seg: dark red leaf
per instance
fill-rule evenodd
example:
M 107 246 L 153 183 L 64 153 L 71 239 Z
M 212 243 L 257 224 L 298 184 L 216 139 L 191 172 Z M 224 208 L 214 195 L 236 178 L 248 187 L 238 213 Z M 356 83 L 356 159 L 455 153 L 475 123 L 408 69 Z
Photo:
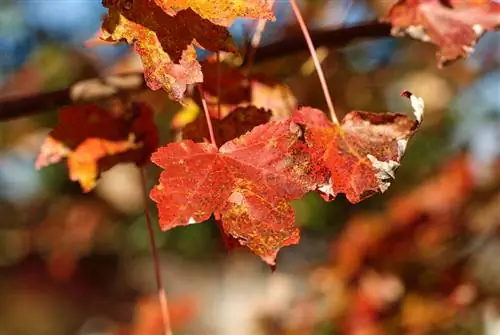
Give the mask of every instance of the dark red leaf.
M 271 117 L 271 112 L 264 109 L 260 109 L 253 106 L 235 108 L 233 112 L 221 120 L 212 120 L 217 146 L 219 146 L 226 142 L 242 135 L 256 127 L 269 121 Z M 182 135 L 184 139 L 190 139 L 196 142 L 210 141 L 210 137 L 206 119 L 204 114 L 199 114 L 195 121 L 185 126 L 182 131 Z
M 406 35 L 419 40 L 432 43 L 439 47 L 438 62 L 439 66 L 461 57 L 466 57 L 472 52 L 477 41 L 486 32 L 500 27 L 500 3 L 490 0 L 399 0 L 390 10 L 388 14 L 383 20 L 390 22 L 393 26 L 392 35 Z

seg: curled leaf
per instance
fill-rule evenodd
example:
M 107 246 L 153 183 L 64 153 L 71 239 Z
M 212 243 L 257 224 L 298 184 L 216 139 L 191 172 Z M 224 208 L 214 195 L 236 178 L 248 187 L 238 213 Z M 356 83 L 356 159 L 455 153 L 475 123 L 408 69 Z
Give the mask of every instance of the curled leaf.
M 104 19 L 102 27 L 102 39 L 115 42 L 124 41 L 134 45 L 136 51 L 141 57 L 145 71 L 145 78 L 150 89 L 156 90 L 163 87 L 174 100 L 182 100 L 187 84 L 192 84 L 203 81 L 201 67 L 196 58 L 194 43 L 206 49 L 211 50 L 236 51 L 230 35 L 225 27 L 219 26 L 201 17 L 195 12 L 189 8 L 178 12 L 173 16 L 168 14 L 151 0 L 139 1 L 111 0 L 105 0 L 104 4 L 109 10 L 108 14 Z
M 377 113 L 354 111 L 346 115 L 339 126 L 328 120 L 323 112 L 309 107 L 302 108 L 295 113 L 293 120 L 305 129 L 305 139 L 312 158 L 318 165 L 326 167 L 330 172 L 330 183 L 321 186 L 319 190 L 328 199 L 332 199 L 339 193 L 344 193 L 350 202 L 356 203 L 378 192 L 384 192 L 389 188 L 391 180 L 395 178 L 395 172 L 405 151 L 408 141 L 418 128 L 422 119 L 423 107 L 422 99 L 414 96 L 408 92 L 403 92 L 405 96 L 409 97 L 415 110 L 416 120 L 412 119 L 405 115 L 393 113 Z

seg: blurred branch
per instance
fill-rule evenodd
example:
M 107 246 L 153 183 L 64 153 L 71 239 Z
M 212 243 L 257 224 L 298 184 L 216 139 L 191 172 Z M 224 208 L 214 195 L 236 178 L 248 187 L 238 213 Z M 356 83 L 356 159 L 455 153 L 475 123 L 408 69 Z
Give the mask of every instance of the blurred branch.
M 311 30 L 310 34 L 315 46 L 342 47 L 349 44 L 358 39 L 372 39 L 386 37 L 391 37 L 391 24 L 381 23 L 377 21 L 371 21 L 348 27 L 344 27 L 336 29 L 326 30 Z M 259 62 L 285 56 L 289 54 L 301 51 L 307 51 L 308 49 L 306 42 L 302 34 L 300 32 L 295 35 L 286 37 L 279 41 L 257 48 L 254 61 Z
M 108 99 L 121 94 L 125 94 L 146 89 L 142 73 L 130 73 L 132 74 L 115 75 L 103 78 L 96 78 L 78 82 L 68 87 L 56 91 L 44 92 L 26 96 L 16 96 L 0 98 L 0 121 L 4 121 L 43 113 L 49 110 L 72 104 L 84 103 Z M 391 25 L 372 21 L 353 26 L 329 30 L 321 30 L 311 31 L 311 36 L 316 46 L 342 47 L 358 39 L 390 37 Z M 254 62 L 261 62 L 276 58 L 283 57 L 292 53 L 307 50 L 307 45 L 302 35 L 298 34 L 293 36 L 289 36 L 277 42 L 257 48 L 254 57 Z
M 49 92 L 43 92 L 32 95 L 7 97 L 0 99 L 0 121 L 6 121 L 11 119 L 29 116 L 42 113 L 48 110 L 61 107 L 67 105 L 105 100 L 119 95 L 142 90 L 146 88 L 142 73 L 133 73 L 129 74 L 114 75 L 102 78 L 96 78 L 80 81 L 66 88 Z

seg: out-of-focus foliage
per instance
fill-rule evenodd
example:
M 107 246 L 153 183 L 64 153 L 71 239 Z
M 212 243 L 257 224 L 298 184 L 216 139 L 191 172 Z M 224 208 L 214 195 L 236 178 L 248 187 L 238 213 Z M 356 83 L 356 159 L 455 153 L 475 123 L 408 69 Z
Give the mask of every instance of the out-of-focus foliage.
M 426 118 L 418 135 L 411 141 L 390 190 L 354 206 L 341 197 L 328 204 L 312 193 L 293 203 L 302 233 L 301 244 L 280 253 L 278 269 L 273 272 L 240 249 L 227 254 L 216 220 L 163 233 L 155 228 L 162 261 L 162 272 L 173 315 L 182 322 L 174 327 L 175 334 L 347 334 L 362 331 L 395 334 L 428 330 L 446 334 L 494 332 L 499 319 L 495 298 L 500 287 L 498 178 L 489 166 L 498 161 L 500 100 L 499 89 L 499 33 L 488 33 L 479 41 L 471 57 L 438 71 L 433 46 L 404 39 L 385 39 L 357 42 L 338 50 L 325 50 L 322 61 L 339 117 L 351 110 L 408 112 L 407 104 L 398 94 L 405 88 L 426 100 Z M 0 133 L 0 334 L 111 334 L 121 329 L 129 333 L 155 317 L 155 306 L 141 320 L 142 301 L 156 291 L 143 210 L 143 195 L 139 170 L 132 164 L 117 166 L 105 173 L 94 191 L 82 196 L 80 186 L 69 181 L 65 166 L 51 166 L 38 173 L 32 168 L 44 138 L 57 122 L 57 112 L 1 123 Z M 84 48 L 84 42 L 96 33 L 104 11 L 98 1 L 7 1 L 0 3 L 0 96 L 61 88 L 83 78 L 112 73 L 141 70 L 140 61 L 125 47 Z M 308 60 L 306 51 L 253 65 L 251 73 L 263 73 L 288 85 L 298 104 L 327 109 L 315 72 L 299 71 Z M 298 1 L 310 26 L 326 29 L 373 19 L 386 13 L 390 3 L 382 0 Z M 182 107 L 169 101 L 164 91 L 138 93 L 133 99 L 146 101 L 154 108 L 162 144 L 176 136 L 170 121 Z M 267 44 L 298 30 L 287 2 L 276 1 L 277 21 L 268 24 L 261 43 Z M 236 43 L 244 44 L 256 23 L 239 19 L 229 28 Z M 148 165 L 149 189 L 159 171 Z M 153 221 L 158 219 L 152 203 Z

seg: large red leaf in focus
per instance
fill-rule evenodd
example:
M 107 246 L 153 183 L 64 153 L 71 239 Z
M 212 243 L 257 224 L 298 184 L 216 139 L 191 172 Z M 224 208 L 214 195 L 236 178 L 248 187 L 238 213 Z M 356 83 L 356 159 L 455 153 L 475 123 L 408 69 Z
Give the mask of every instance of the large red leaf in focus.
M 115 42 L 124 41 L 130 44 L 134 44 L 136 51 L 141 57 L 144 67 L 145 78 L 149 87 L 155 91 L 162 87 L 168 92 L 172 99 L 181 100 L 188 84 L 203 82 L 203 77 L 200 65 L 196 59 L 195 44 L 211 51 L 235 51 L 230 34 L 226 28 L 215 24 L 201 17 L 190 8 L 179 11 L 173 16 L 168 14 L 152 0 L 133 1 L 129 0 L 105 0 L 102 5 L 110 9 L 102 24 L 102 39 Z
M 340 193 L 344 193 L 351 203 L 356 203 L 379 192 L 385 192 L 390 185 L 390 180 L 395 178 L 394 174 L 406 149 L 407 142 L 417 129 L 422 119 L 423 111 L 423 100 L 406 91 L 402 94 L 407 96 L 411 101 L 417 120 L 412 119 L 403 114 L 389 113 L 377 113 L 354 111 L 346 115 L 340 125 L 333 124 L 322 111 L 308 107 L 298 110 L 293 116 L 293 121 L 305 128 L 305 140 L 309 147 L 308 151 L 317 164 L 326 166 L 331 173 L 329 186 L 319 188 L 324 196 L 330 200 Z
M 154 122 L 152 110 L 145 104 L 133 103 L 130 115 L 113 115 L 104 109 L 94 104 L 68 107 L 61 109 L 59 113 L 59 121 L 57 125 L 49 134 L 42 145 L 40 153 L 35 164 L 38 169 L 58 162 L 66 157 L 71 181 L 78 181 L 85 192 L 92 190 L 95 186 L 98 175 L 102 172 L 121 162 L 133 162 L 140 166 L 147 163 L 150 155 L 158 146 L 158 135 L 156 126 Z
M 392 35 L 406 35 L 425 42 L 430 42 L 438 46 L 438 63 L 440 67 L 449 62 L 467 56 L 472 52 L 477 41 L 486 32 L 500 27 L 500 3 L 490 0 L 399 0 L 390 10 L 388 14 L 383 20 L 391 23 L 393 27 Z
M 260 109 L 253 106 L 246 107 L 241 107 L 237 108 L 223 119 L 221 120 L 212 120 L 212 124 L 214 131 L 215 138 L 217 146 L 219 146 L 226 142 L 242 135 L 256 127 L 269 121 L 271 117 L 271 112 L 264 109 Z M 181 132 L 184 139 L 190 139 L 196 142 L 210 141 L 210 137 L 206 119 L 204 114 L 198 114 L 197 119 L 193 122 L 186 125 Z
M 327 175 L 323 169 L 315 170 L 310 158 L 304 151 L 300 128 L 290 121 L 282 122 L 271 122 L 257 127 L 243 136 L 226 143 L 219 149 L 208 143 L 196 143 L 190 140 L 170 144 L 157 150 L 152 156 L 151 160 L 165 170 L 160 175 L 159 184 L 154 187 L 150 194 L 151 199 L 157 203 L 159 214 L 159 223 L 163 230 L 206 220 L 214 213 L 220 214 L 223 231 L 236 238 L 270 265 L 274 265 L 276 256 L 280 248 L 299 242 L 299 231 L 295 224 L 295 216 L 289 201 L 300 198 L 307 192 L 315 189 L 326 181 Z

